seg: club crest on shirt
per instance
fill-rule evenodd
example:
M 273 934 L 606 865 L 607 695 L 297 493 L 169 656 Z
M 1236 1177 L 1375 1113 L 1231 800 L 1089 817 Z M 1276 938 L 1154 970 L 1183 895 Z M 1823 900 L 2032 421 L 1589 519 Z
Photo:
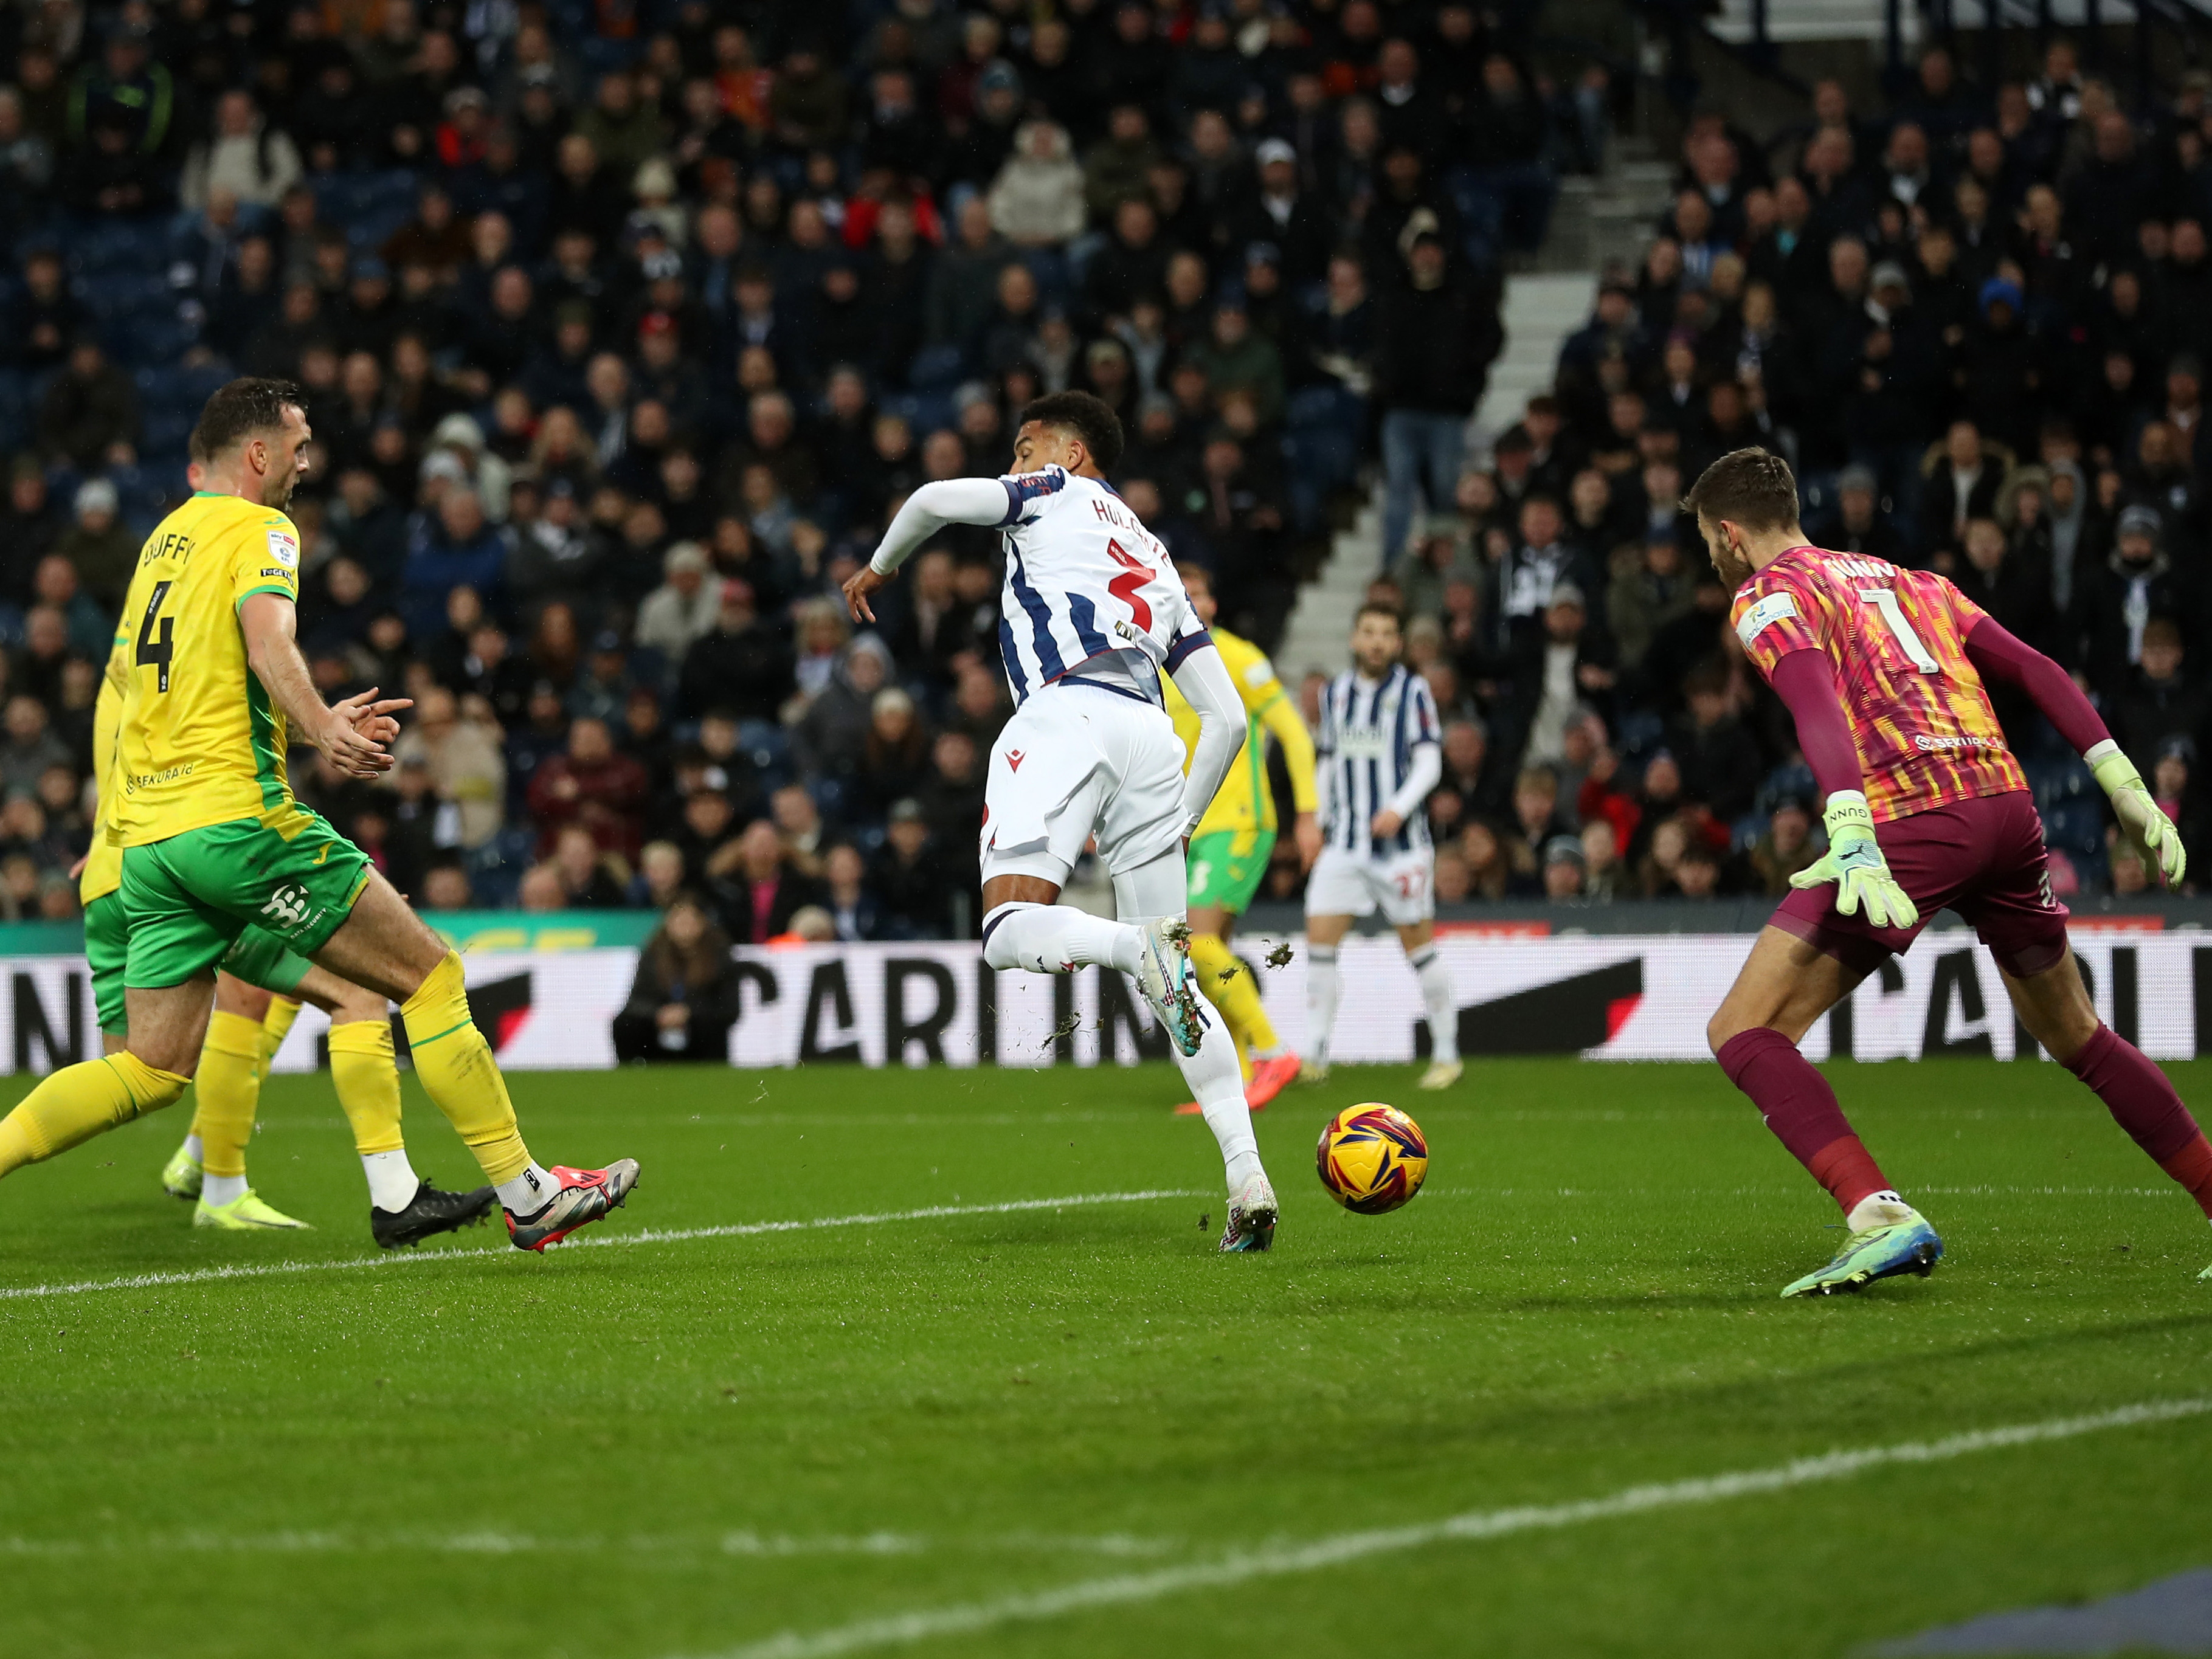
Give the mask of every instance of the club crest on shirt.
M 1736 633 L 1747 650 L 1757 635 L 1768 626 L 1778 621 L 1797 618 L 1800 613 L 1793 597 L 1787 593 L 1773 593 L 1762 598 L 1748 607 L 1736 623 Z

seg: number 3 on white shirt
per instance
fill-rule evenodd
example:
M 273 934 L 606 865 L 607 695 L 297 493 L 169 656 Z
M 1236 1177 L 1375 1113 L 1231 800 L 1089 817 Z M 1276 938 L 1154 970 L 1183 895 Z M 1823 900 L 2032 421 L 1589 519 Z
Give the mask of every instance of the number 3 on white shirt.
M 1941 665 L 1928 650 L 1904 613 L 1894 592 L 1886 588 L 1857 591 L 1858 599 L 1875 606 L 1898 643 L 1915 667 L 1925 673 L 1941 672 Z

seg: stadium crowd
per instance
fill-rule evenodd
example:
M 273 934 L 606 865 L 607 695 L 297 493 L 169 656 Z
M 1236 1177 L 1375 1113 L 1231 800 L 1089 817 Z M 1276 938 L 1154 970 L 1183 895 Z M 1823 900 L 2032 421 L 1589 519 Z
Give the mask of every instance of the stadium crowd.
M 2203 660 L 2208 605 L 2204 355 L 2211 343 L 2212 79 L 2195 72 L 2137 109 L 2057 40 L 2034 76 L 1978 86 L 1936 46 L 1888 109 L 1857 108 L 1836 82 L 1820 83 L 1803 125 L 1760 139 L 1706 112 L 1687 124 L 1674 194 L 1638 269 L 1607 272 L 1589 324 L 1564 343 L 1554 388 L 1498 441 L 1492 463 L 1459 474 L 1455 514 L 1429 519 L 1389 574 L 1442 708 L 1462 715 L 1446 730 L 1446 781 L 1429 807 L 1441 842 L 1438 896 L 1777 894 L 1815 854 L 1817 816 L 1787 714 L 1747 665 L 1726 621 L 1730 602 L 1675 503 L 1711 459 L 1739 445 L 1775 447 L 1795 463 L 1814 543 L 1942 572 L 2010 630 L 2077 673 L 2198 857 L 2206 851 L 2205 720 L 2212 711 L 2212 663 Z M 2061 896 L 2141 894 L 2147 872 L 2112 831 L 2100 790 L 2032 708 L 1999 696 L 1997 710 L 2039 799 Z
M 855 2 L 842 17 L 760 0 L 453 4 L 404 0 L 131 0 L 111 13 L 51 0 L 0 11 L 0 230 L 15 258 L 0 301 L 0 441 L 15 454 L 0 520 L 0 912 L 65 917 L 85 836 L 91 706 L 138 539 L 182 489 L 185 437 L 207 392 L 240 371 L 299 380 L 318 438 L 294 511 L 304 537 L 301 635 L 326 693 L 375 683 L 416 697 L 390 787 L 344 786 L 298 755 L 300 787 L 424 908 L 656 906 L 701 894 L 686 939 L 943 937 L 970 928 L 983 758 L 1010 710 L 997 660 L 1000 570 L 988 532 L 951 532 L 891 589 L 882 628 L 854 633 L 834 593 L 915 481 L 1004 468 L 1012 414 L 1038 392 L 1086 386 L 1121 412 L 1130 441 L 1115 482 L 1181 561 L 1211 570 L 1226 623 L 1270 646 L 1352 491 L 1374 470 L 1386 481 L 1382 584 L 1447 716 L 1445 782 L 1431 802 L 1442 899 L 1771 890 L 1813 856 L 1814 817 L 1785 720 L 1733 647 L 1723 593 L 1673 503 L 1706 459 L 1746 441 L 1784 448 L 1807 481 L 1809 530 L 1827 543 L 1945 569 L 2014 630 L 2079 668 L 2197 844 L 2198 730 L 2212 696 L 2185 658 L 2200 607 L 2207 117 L 2201 83 L 2132 112 L 2058 47 L 2039 78 L 1978 88 L 1932 52 L 1907 94 L 1878 115 L 1823 84 L 1802 129 L 1762 142 L 1708 114 L 1688 126 L 1678 193 L 1639 270 L 1611 273 L 1547 394 L 1478 457 L 1466 430 L 1499 345 L 1500 270 L 1541 241 L 1557 174 L 1601 158 L 1610 88 L 1601 67 L 1550 79 L 1528 54 L 1532 7 L 1259 0 Z M 2066 887 L 2131 890 L 2142 872 L 2107 854 L 2101 796 L 2021 722 Z M 1267 890 L 1292 897 L 1301 878 L 1287 846 Z
M 392 788 L 344 788 L 301 758 L 301 789 L 426 907 L 652 904 L 694 889 L 740 940 L 823 925 L 854 936 L 941 935 L 969 920 L 983 757 L 1010 708 L 999 669 L 996 538 L 955 534 L 917 561 L 879 629 L 855 635 L 832 595 L 915 482 L 1004 469 L 1012 413 L 1038 392 L 1084 386 L 1116 406 L 1131 437 L 1119 484 L 1182 559 L 1216 573 L 1227 621 L 1272 638 L 1383 422 L 1466 416 L 1496 349 L 1498 258 L 1540 240 L 1554 166 L 1595 154 L 1602 100 L 1534 80 L 1518 19 L 1446 3 L 1408 34 L 1372 0 L 1302 5 L 858 0 L 842 11 L 734 0 L 458 5 L 413 0 L 130 0 L 112 12 L 52 0 L 0 9 L 0 224 L 15 267 L 0 296 L 0 436 L 14 453 L 0 552 L 8 642 L 0 896 L 10 914 L 67 914 L 67 869 L 85 840 L 88 711 L 138 539 L 184 489 L 185 436 L 205 394 L 234 372 L 287 376 L 305 386 L 318 441 L 293 510 L 304 536 L 301 635 L 326 690 L 374 681 L 416 698 Z

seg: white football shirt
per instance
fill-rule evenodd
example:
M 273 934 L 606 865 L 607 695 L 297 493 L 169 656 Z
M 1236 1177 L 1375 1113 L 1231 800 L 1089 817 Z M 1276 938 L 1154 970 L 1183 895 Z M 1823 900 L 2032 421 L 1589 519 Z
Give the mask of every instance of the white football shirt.
M 1004 476 L 1008 512 L 1000 524 L 1006 558 L 1000 635 L 1004 666 L 1017 702 L 1052 681 L 1095 676 L 1115 689 L 1133 688 L 1156 703 L 1162 701 L 1158 671 L 1175 669 L 1189 652 L 1207 641 L 1167 550 L 1109 484 L 1052 466 L 1029 474 Z

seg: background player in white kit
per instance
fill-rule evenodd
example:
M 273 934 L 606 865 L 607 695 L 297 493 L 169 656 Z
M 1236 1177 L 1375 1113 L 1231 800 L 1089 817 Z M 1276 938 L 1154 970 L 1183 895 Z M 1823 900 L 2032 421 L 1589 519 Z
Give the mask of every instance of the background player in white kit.
M 1333 681 L 1324 693 L 1316 744 L 1325 842 L 1306 889 L 1308 1053 L 1305 1079 L 1326 1079 L 1340 989 L 1336 948 L 1352 921 L 1380 911 L 1397 933 L 1420 987 L 1431 1038 L 1431 1062 L 1418 1085 L 1428 1091 L 1449 1087 L 1462 1074 L 1456 1044 L 1456 1010 L 1448 971 L 1434 945 L 1433 848 L 1423 806 L 1442 775 L 1440 721 L 1426 682 L 1399 662 L 1402 635 L 1395 611 L 1368 604 L 1357 613 L 1351 644 L 1355 666 Z
M 1038 399 L 1022 411 L 1010 477 L 934 481 L 917 488 L 896 514 L 870 564 L 843 585 L 855 621 L 875 621 L 867 596 L 884 585 L 908 556 L 949 522 L 1000 527 L 1006 563 L 1000 629 L 1001 658 L 1018 708 L 992 748 L 981 836 L 984 957 L 994 968 L 1065 974 L 1094 963 L 1132 974 L 1170 1036 L 1181 1066 L 1224 1158 L 1230 1200 L 1223 1251 L 1267 1250 L 1273 1242 L 1278 1203 L 1259 1158 L 1232 1039 L 1199 996 L 1186 950 L 1184 846 L 1243 744 L 1245 717 L 1233 684 L 1191 605 L 1167 551 L 1103 478 L 1124 447 L 1120 422 L 1108 404 L 1087 392 L 1063 392 Z M 1092 836 L 1114 882 L 1118 921 L 1108 921 L 1054 902 Z M 1163 705 L 1158 671 L 1164 667 L 1201 719 L 1186 780 L 1183 747 Z

